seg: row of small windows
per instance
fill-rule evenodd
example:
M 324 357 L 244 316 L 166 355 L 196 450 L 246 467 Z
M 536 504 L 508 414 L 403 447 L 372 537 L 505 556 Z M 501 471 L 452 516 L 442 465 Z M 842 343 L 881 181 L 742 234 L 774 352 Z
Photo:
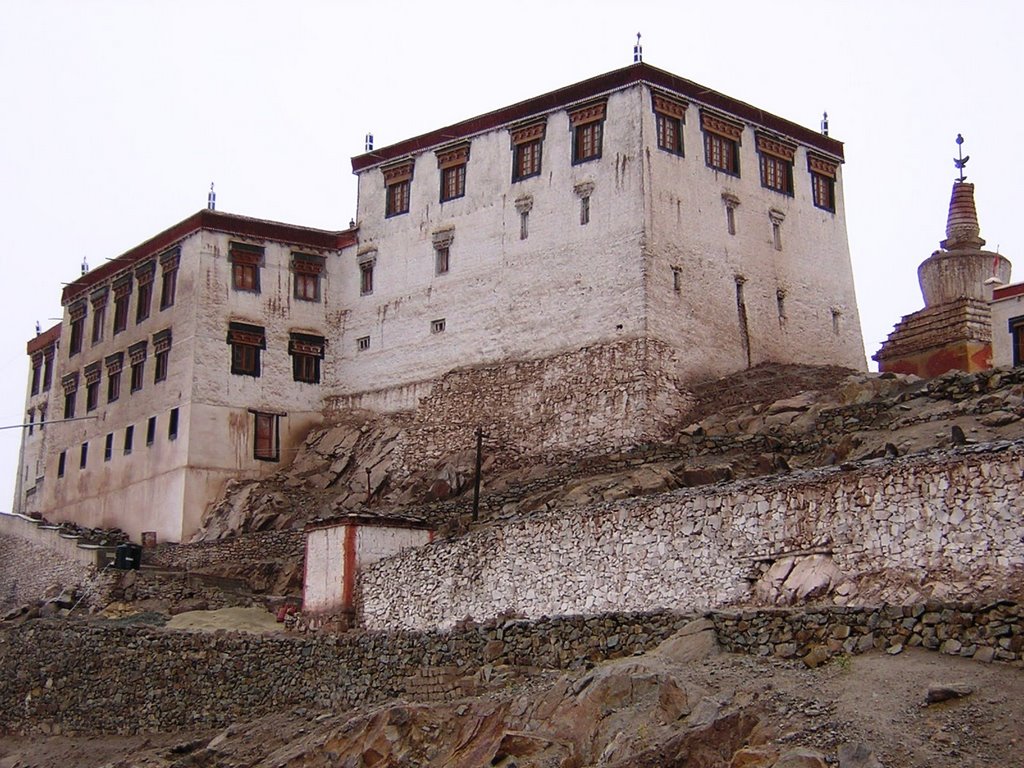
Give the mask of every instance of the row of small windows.
M 438 318 L 430 321 L 429 328 L 432 335 L 440 334 L 446 331 L 446 318 Z M 370 349 L 371 345 L 371 336 L 364 336 L 356 338 L 356 348 L 358 352 L 366 351 Z
M 64 419 L 75 418 L 78 391 L 81 377 L 85 381 L 85 404 L 87 413 L 96 410 L 99 404 L 101 387 L 102 369 L 107 369 L 106 403 L 114 403 L 121 395 L 125 355 L 123 351 L 112 354 L 85 367 L 82 377 L 78 371 L 65 375 L 61 381 L 65 396 L 64 403 Z M 129 378 L 130 390 L 133 394 L 143 389 L 145 378 L 145 367 L 148 355 L 149 342 L 144 340 L 128 346 L 127 355 L 130 373 Z M 169 358 L 172 340 L 171 328 L 153 334 L 154 366 L 154 385 L 166 380 L 169 372 Z
M 124 430 L 120 445 L 123 456 L 132 454 L 134 447 L 135 425 L 128 425 Z M 172 442 L 178 438 L 179 418 L 179 408 L 169 410 L 167 425 L 167 439 Z M 156 440 L 158 416 L 151 416 L 146 423 L 146 447 L 152 446 Z M 109 433 L 105 436 L 104 445 L 104 461 L 108 462 L 112 460 L 115 448 L 115 433 Z M 89 441 L 81 443 L 79 451 L 79 468 L 84 470 L 88 467 Z M 58 478 L 64 478 L 67 467 L 67 450 L 59 453 L 57 473 Z
M 705 160 L 707 167 L 740 177 L 740 142 L 744 125 L 736 120 L 701 109 L 701 128 L 703 132 Z M 786 140 L 758 131 L 756 135 L 762 186 L 789 196 L 793 195 L 793 165 L 797 145 Z M 600 100 L 574 109 L 568 114 L 572 135 L 572 161 L 574 165 L 598 159 L 602 156 L 603 126 L 606 113 L 606 100 Z M 546 122 L 545 118 L 510 128 L 512 156 L 512 182 L 540 175 Z M 687 103 L 659 92 L 652 92 L 658 148 L 685 157 L 683 133 Z M 439 201 L 443 202 L 464 196 L 470 143 L 464 143 L 437 151 L 440 182 Z M 385 187 L 385 216 L 390 217 L 409 212 L 414 160 L 408 158 L 383 168 Z M 835 210 L 834 187 L 837 165 L 836 161 L 808 152 L 808 162 L 814 206 L 831 211 Z
M 69 357 L 81 353 L 89 304 L 92 308 L 91 343 L 95 346 L 104 340 L 107 310 L 110 295 L 113 294 L 113 316 L 112 331 L 115 336 L 127 329 L 130 312 L 131 295 L 136 287 L 135 324 L 141 324 L 150 317 L 157 260 L 151 260 L 115 278 L 109 283 L 93 290 L 88 299 L 82 298 L 69 306 L 70 326 Z M 180 254 L 180 250 L 176 248 L 158 257 L 162 272 L 159 309 L 163 311 L 173 306 L 175 301 L 177 276 Z

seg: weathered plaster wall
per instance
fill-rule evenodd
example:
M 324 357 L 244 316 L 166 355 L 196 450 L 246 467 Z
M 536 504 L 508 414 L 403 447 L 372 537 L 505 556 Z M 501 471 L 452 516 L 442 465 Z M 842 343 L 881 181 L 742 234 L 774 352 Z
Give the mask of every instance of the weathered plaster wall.
M 836 207 L 835 213 L 814 207 L 805 147 L 797 147 L 793 167 L 793 197 L 762 187 L 754 126 L 746 125 L 740 141 L 739 177 L 706 166 L 699 105 L 690 105 L 683 131 L 685 157 L 658 148 L 650 91 L 643 89 L 644 102 L 639 112 L 645 138 L 643 163 L 649 204 L 646 224 L 649 234 L 645 250 L 649 333 L 681 350 L 680 367 L 688 378 L 715 378 L 748 366 L 745 347 L 740 333 L 736 278 L 742 277 L 752 365 L 767 361 L 812 364 L 834 364 L 864 371 L 865 360 L 846 232 L 841 166 L 835 183 Z M 781 251 L 775 248 L 770 210 L 781 212 Z M 729 233 L 723 194 L 735 200 L 735 232 Z
M 952 582 L 987 575 L 1005 579 L 1024 565 L 1024 496 L 1021 492 L 1024 444 L 1014 443 L 1011 448 L 975 450 L 943 457 L 924 457 L 867 463 L 854 472 L 835 469 L 796 473 L 785 479 L 744 482 L 718 488 L 698 488 L 554 512 L 482 528 L 459 539 L 443 541 L 381 561 L 360 573 L 357 592 L 360 618 L 368 628 L 401 627 L 413 628 L 450 627 L 466 616 L 479 620 L 509 612 L 527 617 L 608 611 L 643 611 L 671 607 L 682 611 L 719 607 L 748 598 L 755 559 L 811 549 L 830 550 L 839 569 L 848 575 L 890 571 L 911 578 L 928 575 Z
M 356 575 L 359 570 L 408 548 L 423 546 L 431 539 L 431 531 L 417 528 L 338 524 L 313 529 L 307 532 L 303 596 L 303 614 L 331 614 L 351 610 Z
M 561 109 L 548 115 L 541 175 L 512 182 L 509 130 L 497 129 L 472 138 L 464 197 L 439 203 L 440 177 L 435 153 L 431 149 L 415 157 L 410 213 L 384 218 L 385 187 L 381 171 L 375 167 L 359 174 L 360 250 L 377 248 L 373 294 L 360 296 L 356 257 L 347 256 L 346 306 L 351 308 L 340 329 L 343 370 L 335 394 L 347 395 L 428 380 L 455 368 L 512 359 L 536 359 L 587 345 L 643 335 L 642 265 L 640 260 L 642 188 L 639 133 L 632 117 L 640 103 L 637 88 L 609 95 L 602 158 L 573 166 L 568 112 Z M 432 233 L 452 228 L 449 273 L 436 275 Z M 579 183 L 592 183 L 589 224 L 580 224 L 580 198 L 574 189 Z M 531 197 L 527 239 L 520 239 L 520 215 L 515 202 Z M 445 332 L 431 333 L 430 321 L 445 318 Z M 355 340 L 369 335 L 370 348 L 359 353 Z

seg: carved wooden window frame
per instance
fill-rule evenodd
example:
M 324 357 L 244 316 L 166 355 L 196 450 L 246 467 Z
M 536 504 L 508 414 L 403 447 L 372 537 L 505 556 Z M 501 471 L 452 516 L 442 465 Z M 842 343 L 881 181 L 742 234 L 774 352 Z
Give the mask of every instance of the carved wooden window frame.
M 736 121 L 709 111 L 701 110 L 701 126 L 703 133 L 706 165 L 714 170 L 737 177 L 741 177 L 741 169 L 739 148 L 742 142 L 743 125 Z

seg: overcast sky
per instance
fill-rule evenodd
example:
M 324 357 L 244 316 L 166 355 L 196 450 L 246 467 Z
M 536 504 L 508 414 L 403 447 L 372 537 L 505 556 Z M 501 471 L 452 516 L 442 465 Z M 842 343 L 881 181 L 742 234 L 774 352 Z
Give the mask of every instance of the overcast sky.
M 829 112 L 832 136 L 845 143 L 844 183 L 849 238 L 867 355 L 874 353 L 900 316 L 922 307 L 915 269 L 943 239 L 958 132 L 963 134 L 984 239 L 1014 262 L 1016 280 L 1024 277 L 1019 184 L 1023 174 L 1020 39 L 1024 17 L 1020 2 L 918 0 L 669 2 L 391 2 L 76 0 L 0 0 L 0 289 L 5 321 L 0 329 L 0 426 L 23 422 L 28 363 L 24 348 L 38 319 L 46 329 L 61 317 L 60 284 L 76 279 L 83 256 L 95 267 L 200 209 L 214 180 L 221 211 L 339 230 L 355 215 L 356 184 L 348 158 L 362 152 L 364 133 L 373 130 L 378 147 L 629 64 L 636 32 L 643 33 L 644 61 L 817 130 L 823 109 Z M 0 435 L 0 509 L 10 508 L 21 430 L 1 430 Z

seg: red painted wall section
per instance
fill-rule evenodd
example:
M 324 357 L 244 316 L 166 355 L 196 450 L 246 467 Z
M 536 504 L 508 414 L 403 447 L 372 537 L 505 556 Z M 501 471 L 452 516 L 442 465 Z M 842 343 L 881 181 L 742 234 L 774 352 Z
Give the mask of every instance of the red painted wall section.
M 990 343 L 967 342 L 947 346 L 916 355 L 880 362 L 879 371 L 915 375 L 925 378 L 933 378 L 952 370 L 974 372 L 990 369 L 992 365 L 992 347 Z
M 355 581 L 356 577 L 356 548 L 357 526 L 348 524 L 345 528 L 344 545 L 344 567 L 342 601 L 342 610 L 347 611 L 354 610 Z

